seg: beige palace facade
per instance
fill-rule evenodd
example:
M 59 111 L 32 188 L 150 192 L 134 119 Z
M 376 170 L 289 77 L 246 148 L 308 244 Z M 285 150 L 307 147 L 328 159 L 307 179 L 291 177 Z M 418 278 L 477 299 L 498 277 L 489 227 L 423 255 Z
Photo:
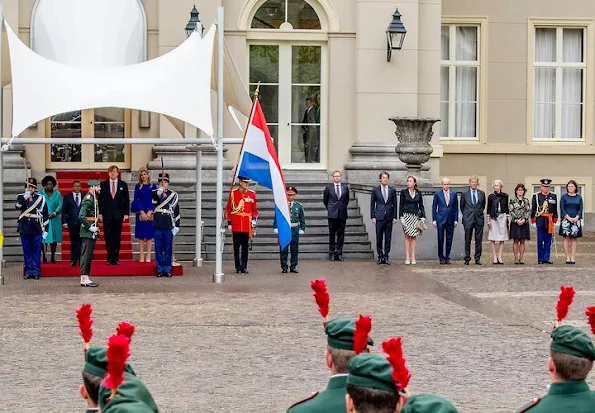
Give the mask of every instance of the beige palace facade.
M 434 182 L 446 175 L 457 185 L 465 185 L 470 174 L 479 176 L 485 189 L 495 179 L 501 179 L 509 193 L 517 182 L 535 188 L 542 176 L 552 178 L 555 192 L 562 193 L 568 179 L 576 179 L 585 199 L 586 213 L 593 210 L 594 100 L 595 3 L 587 1 L 567 2 L 548 0 L 513 1 L 461 0 L 125 0 L 137 4 L 137 12 L 115 17 L 108 24 L 130 24 L 132 36 L 141 40 L 136 50 L 128 51 L 126 63 L 154 58 L 170 51 L 185 39 L 184 27 L 194 4 L 206 28 L 215 21 L 218 5 L 225 8 L 225 39 L 242 79 L 250 91 L 261 81 L 261 101 L 285 171 L 320 171 L 345 170 L 350 182 L 376 182 L 378 171 L 385 168 L 401 178 L 406 173 L 395 152 L 396 140 L 390 116 L 438 117 L 432 140 L 434 151 L 423 173 Z M 166 148 L 156 145 L 45 145 L 28 145 L 12 151 L 28 158 L 36 175 L 63 169 L 103 169 L 113 162 L 132 172 L 151 163 L 159 153 L 166 154 L 167 167 L 191 173 L 193 156 L 182 147 Z M 158 114 L 106 108 L 60 114 L 30 127 L 21 137 L 164 137 L 195 136 L 196 131 L 188 125 L 181 127 Z M 58 60 L 72 47 L 93 47 L 53 39 L 51 31 L 37 29 L 50 27 L 60 10 L 48 8 L 52 0 L 2 0 L 5 17 L 24 42 L 41 55 Z M 387 61 L 386 29 L 397 6 L 407 31 L 402 50 L 393 50 L 391 61 Z M 4 50 L 4 137 L 9 135 L 11 91 L 6 46 Z M 242 136 L 228 115 L 224 124 L 224 136 Z M 228 164 L 233 164 L 239 147 L 230 145 L 226 153 Z M 114 42 L 115 50 L 126 41 Z

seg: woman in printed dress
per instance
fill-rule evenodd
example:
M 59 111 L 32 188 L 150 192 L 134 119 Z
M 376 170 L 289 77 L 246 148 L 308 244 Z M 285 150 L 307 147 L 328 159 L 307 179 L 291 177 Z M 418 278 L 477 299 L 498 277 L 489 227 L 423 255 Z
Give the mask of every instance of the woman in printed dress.
M 425 211 L 423 203 L 423 198 L 421 193 L 418 189 L 416 177 L 412 176 L 407 176 L 407 188 L 400 191 L 399 216 L 404 232 L 404 241 L 406 256 L 405 264 L 416 264 L 416 252 L 417 236 L 421 234 L 426 227 L 425 222 Z
M 559 235 L 563 237 L 563 242 L 566 259 L 566 264 L 576 264 L 575 258 L 578 242 L 578 238 L 582 237 L 583 198 L 577 192 L 578 188 L 577 184 L 574 180 L 570 180 L 566 186 L 566 194 L 563 194 L 560 201 L 560 216 L 562 219 L 559 231 Z
M 526 197 L 526 188 L 521 182 L 515 186 L 515 196 L 509 200 L 510 226 L 510 237 L 513 241 L 514 263 L 524 265 L 525 241 L 530 239 L 530 229 L 529 224 L 530 220 L 531 208 L 530 202 Z

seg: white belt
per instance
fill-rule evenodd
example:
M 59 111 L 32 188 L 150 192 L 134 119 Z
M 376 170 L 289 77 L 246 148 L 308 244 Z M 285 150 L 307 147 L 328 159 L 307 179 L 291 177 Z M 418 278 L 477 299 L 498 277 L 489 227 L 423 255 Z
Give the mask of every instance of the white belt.
M 169 210 L 161 209 L 156 209 L 155 212 L 160 213 L 167 214 L 171 214 L 173 213 Z
M 297 227 L 301 224 L 298 222 L 294 223 L 292 223 L 289 225 L 293 228 L 294 227 Z

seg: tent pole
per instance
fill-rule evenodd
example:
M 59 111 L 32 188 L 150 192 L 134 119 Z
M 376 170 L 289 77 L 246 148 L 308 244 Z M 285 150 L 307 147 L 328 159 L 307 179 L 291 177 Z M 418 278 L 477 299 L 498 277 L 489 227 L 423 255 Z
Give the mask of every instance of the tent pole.
M 217 71 L 218 75 L 217 100 L 217 177 L 216 200 L 216 262 L 215 273 L 212 280 L 216 283 L 224 283 L 224 274 L 222 270 L 222 238 L 223 220 L 223 207 L 222 202 L 223 194 L 223 76 L 224 54 L 224 7 L 218 7 L 217 28 L 218 41 L 217 43 L 218 51 L 217 55 L 218 61 Z
M 0 136 L 2 136 L 3 122 L 3 88 L 1 83 L 2 75 L 2 42 L 4 22 L 4 17 L 2 5 L 0 3 Z M 3 187 L 4 183 L 3 178 L 3 151 L 0 150 L 0 221 L 0 233 L 4 234 L 3 224 L 4 212 L 4 194 Z M 0 246 L 0 286 L 4 285 L 4 267 L 3 246 Z
M 196 230 L 195 255 L 194 266 L 199 267 L 203 267 L 202 248 L 202 234 L 203 230 L 202 219 L 202 149 L 197 146 L 196 157 L 196 224 L 195 222 Z

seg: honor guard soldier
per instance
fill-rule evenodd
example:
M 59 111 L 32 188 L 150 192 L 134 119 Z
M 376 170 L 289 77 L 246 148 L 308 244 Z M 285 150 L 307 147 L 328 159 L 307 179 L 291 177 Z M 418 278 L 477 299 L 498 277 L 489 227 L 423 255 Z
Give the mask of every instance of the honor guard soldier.
M 89 279 L 91 268 L 92 259 L 96 243 L 100 236 L 100 232 L 98 224 L 99 207 L 97 195 L 100 191 L 100 182 L 97 180 L 89 180 L 88 183 L 89 190 L 83 199 L 78 217 L 81 226 L 80 230 L 81 244 L 80 271 L 80 284 L 84 287 L 97 287 L 99 284 L 94 282 Z
M 234 257 L 236 273 L 248 274 L 247 264 L 248 262 L 248 245 L 249 241 L 253 236 L 253 232 L 257 222 L 258 214 L 256 197 L 256 193 L 248 188 L 249 184 L 249 179 L 238 175 L 239 187 L 230 193 L 226 208 L 226 215 L 228 223 L 228 228 L 232 230 Z
M 36 192 L 37 188 L 37 180 L 34 178 L 28 178 L 25 185 L 25 192 L 17 196 L 16 207 L 21 213 L 18 219 L 18 226 L 17 230 L 20 236 L 24 259 L 24 278 L 38 280 L 40 276 L 40 261 L 42 241 L 47 235 L 45 228 L 48 222 L 48 209 L 44 197 Z
M 532 200 L 531 220 L 533 225 L 537 230 L 538 264 L 554 264 L 550 259 L 550 252 L 553 234 L 555 225 L 558 219 L 558 204 L 556 194 L 550 192 L 551 179 L 540 179 L 541 187 L 541 191 L 533 195 Z
M 180 226 L 180 216 L 178 198 L 178 194 L 168 188 L 170 180 L 168 173 L 161 173 L 158 179 L 159 188 L 153 191 L 152 202 L 155 206 L 153 223 L 154 233 L 155 252 L 157 269 L 157 277 L 171 277 L 172 259 L 172 251 L 173 237 L 179 232 Z
M 299 252 L 299 237 L 305 233 L 305 219 L 302 205 L 297 201 L 295 199 L 298 190 L 292 186 L 287 186 L 286 191 L 289 207 L 291 226 L 291 234 L 292 236 L 290 244 L 288 245 L 280 251 L 280 258 L 282 273 L 288 273 L 288 266 L 287 261 L 290 248 L 291 250 L 291 259 L 289 269 L 291 273 L 298 273 L 297 269 Z M 277 224 L 275 218 L 273 225 L 275 234 L 278 234 Z
M 374 343 L 369 334 L 371 327 L 371 319 L 369 319 L 368 329 L 356 328 L 356 321 L 344 318 L 337 318 L 324 322 L 327 344 L 325 352 L 325 359 L 330 375 L 326 389 L 312 394 L 307 398 L 296 403 L 289 408 L 287 413 L 346 413 L 345 401 L 348 366 L 349 361 L 358 354 L 368 350 Z M 321 314 L 327 321 L 330 300 L 324 279 L 311 281 L 312 288 L 315 292 L 314 296 L 318 305 Z M 357 325 L 362 326 L 359 322 L 364 317 L 360 316 Z

